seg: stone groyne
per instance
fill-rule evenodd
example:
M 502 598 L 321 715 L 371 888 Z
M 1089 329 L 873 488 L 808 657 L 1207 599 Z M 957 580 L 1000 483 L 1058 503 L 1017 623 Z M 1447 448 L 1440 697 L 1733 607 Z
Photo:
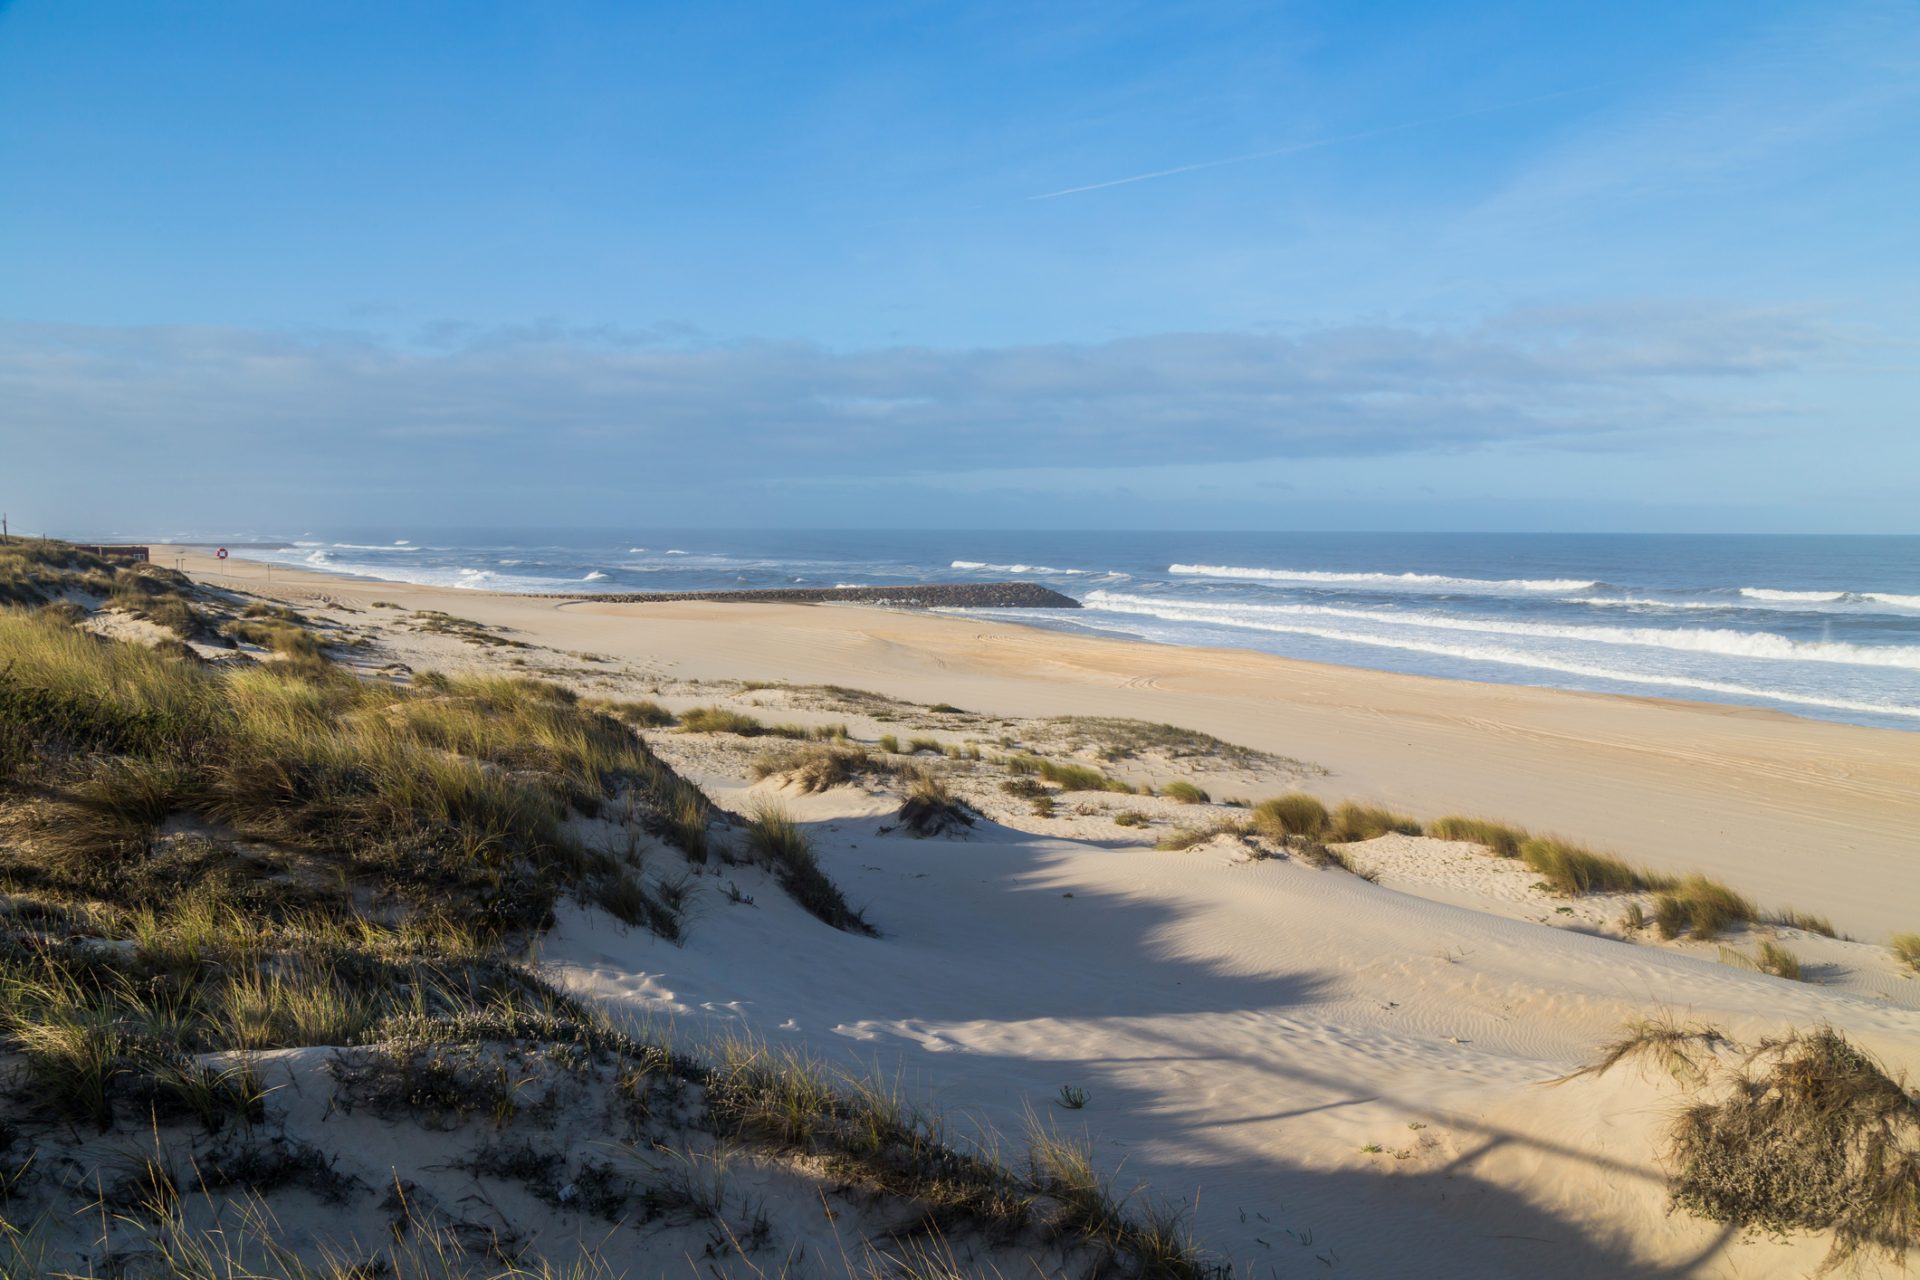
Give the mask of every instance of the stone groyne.
M 681 601 L 741 603 L 836 603 L 883 604 L 903 607 L 1010 608 L 1080 608 L 1080 603 L 1071 597 L 1037 584 L 1025 582 L 932 584 L 823 588 L 784 588 L 656 593 L 596 593 L 565 596 L 572 600 L 620 603 L 663 603 Z

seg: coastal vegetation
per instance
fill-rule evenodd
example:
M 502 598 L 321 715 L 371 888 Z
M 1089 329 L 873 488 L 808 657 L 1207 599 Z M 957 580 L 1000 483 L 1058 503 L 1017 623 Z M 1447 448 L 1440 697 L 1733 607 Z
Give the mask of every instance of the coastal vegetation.
M 591 1258 L 549 1260 L 496 1230 L 477 1232 L 399 1170 L 385 1189 L 339 1173 L 321 1134 L 347 1134 L 360 1117 L 417 1133 L 401 1144 L 446 1155 L 447 1168 L 612 1222 L 705 1222 L 723 1255 L 766 1248 L 767 1216 L 725 1183 L 728 1150 L 788 1160 L 832 1197 L 951 1234 L 1078 1260 L 1103 1274 L 1192 1277 L 1215 1274 L 1169 1214 L 1124 1204 L 1075 1143 L 1036 1129 L 1024 1168 L 963 1148 L 894 1091 L 793 1054 L 738 1040 L 697 1055 L 626 1031 L 536 974 L 528 950 L 569 902 L 676 941 L 686 929 L 691 882 L 648 851 L 657 837 L 693 865 L 745 857 L 764 865 L 814 916 L 851 933 L 873 932 L 826 875 L 797 823 L 771 808 L 752 815 L 737 852 L 714 834 L 724 819 L 633 730 L 658 718 L 580 699 L 570 689 L 531 677 L 419 673 L 409 685 L 363 678 L 336 661 L 324 629 L 283 605 L 241 609 L 231 597 L 193 598 L 190 607 L 265 655 L 224 659 L 94 635 L 57 604 L 66 572 L 115 578 L 129 570 L 51 551 L 33 552 L 0 615 L 0 1063 L 16 1088 L 0 1100 L 0 1190 L 10 1205 L 0 1274 L 45 1274 L 73 1238 L 46 1234 L 89 1205 L 99 1213 L 81 1273 L 121 1274 L 127 1257 L 157 1274 L 440 1277 L 600 1275 Z M 289 1189 L 321 1205 L 389 1214 L 388 1242 L 349 1255 L 346 1241 L 283 1232 L 270 1205 Z M 669 1167 L 572 1153 L 548 1134 L 584 1124 L 632 1149 L 676 1153 Z M 335 1118 L 325 1129 L 286 1133 L 280 1114 L 293 1094 L 319 1090 Z M 211 1229 L 187 1207 L 204 1199 L 228 1205 Z M 104 1161 L 86 1135 L 103 1135 L 129 1154 Z
M 1830 1269 L 1868 1253 L 1900 1265 L 1920 1238 L 1920 1098 L 1873 1057 L 1831 1027 L 1792 1033 L 1751 1046 L 1736 1046 L 1715 1028 L 1658 1021 L 1635 1024 L 1579 1074 L 1601 1074 L 1629 1061 L 1649 1061 L 1695 1096 L 1668 1124 L 1669 1193 L 1674 1207 L 1733 1228 L 1779 1234 L 1797 1230 L 1832 1232 L 1834 1242 L 1826 1265 Z

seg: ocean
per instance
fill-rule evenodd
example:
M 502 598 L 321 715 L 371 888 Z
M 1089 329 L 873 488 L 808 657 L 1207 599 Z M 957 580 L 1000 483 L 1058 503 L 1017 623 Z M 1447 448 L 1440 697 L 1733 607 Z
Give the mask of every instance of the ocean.
M 1028 579 L 1080 599 L 1083 611 L 979 611 L 1042 626 L 1182 645 L 1235 647 L 1327 662 L 1433 676 L 1744 704 L 1862 724 L 1920 730 L 1920 536 L 1788 536 L 837 531 L 410 531 L 402 529 L 304 538 L 284 547 L 239 549 L 245 558 L 353 575 L 499 591 L 590 593 Z

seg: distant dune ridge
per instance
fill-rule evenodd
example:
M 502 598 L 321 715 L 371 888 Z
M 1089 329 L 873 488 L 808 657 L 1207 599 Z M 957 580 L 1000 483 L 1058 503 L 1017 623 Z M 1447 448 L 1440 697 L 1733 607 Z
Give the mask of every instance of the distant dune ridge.
M 0 872 L 9 895 L 1 1053 L 21 1087 L 4 1114 L 15 1271 L 138 1255 L 181 1272 L 197 1257 L 325 1276 L 322 1255 L 398 1275 L 1121 1275 L 1614 1276 L 1652 1271 L 1773 1277 L 1905 1257 L 1918 1242 L 1905 1195 L 1920 1131 L 1902 1074 L 1920 1067 L 1920 907 L 1907 886 L 1920 798 L 1920 737 L 1746 709 L 1441 681 L 1225 651 L 1151 646 L 931 612 L 520 595 L 380 582 L 185 556 L 186 576 L 16 542 L 0 554 Z

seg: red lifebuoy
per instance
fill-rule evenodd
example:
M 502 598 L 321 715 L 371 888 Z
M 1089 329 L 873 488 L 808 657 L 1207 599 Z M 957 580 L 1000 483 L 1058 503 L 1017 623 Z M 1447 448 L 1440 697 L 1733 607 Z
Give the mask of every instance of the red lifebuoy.
M 216 554 L 218 559 L 223 560 L 227 559 L 229 554 L 226 548 L 222 547 L 217 550 Z

